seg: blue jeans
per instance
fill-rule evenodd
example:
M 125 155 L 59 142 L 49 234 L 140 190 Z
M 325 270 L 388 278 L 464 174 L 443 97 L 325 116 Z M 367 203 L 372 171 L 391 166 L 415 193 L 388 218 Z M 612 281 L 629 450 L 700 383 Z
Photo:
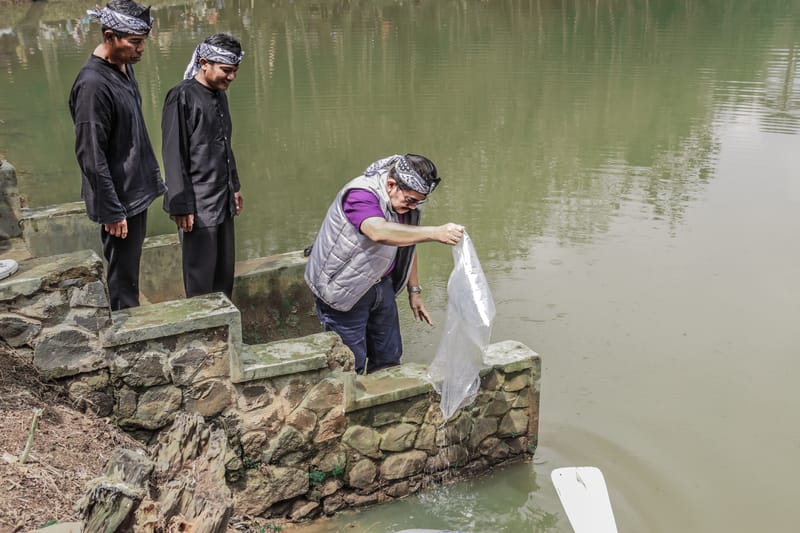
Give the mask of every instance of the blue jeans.
M 351 310 L 345 312 L 336 310 L 316 298 L 316 311 L 322 325 L 328 331 L 335 331 L 355 355 L 356 373 L 374 372 L 383 368 L 398 365 L 402 354 L 402 344 L 397 307 L 391 278 L 387 277 L 370 288 Z

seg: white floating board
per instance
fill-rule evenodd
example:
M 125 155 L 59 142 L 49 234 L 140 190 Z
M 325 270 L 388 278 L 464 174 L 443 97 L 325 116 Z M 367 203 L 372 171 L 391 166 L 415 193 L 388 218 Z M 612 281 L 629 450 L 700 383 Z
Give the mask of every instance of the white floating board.
M 575 533 L 618 533 L 605 481 L 602 473 L 597 467 L 565 467 L 554 469 L 551 474 L 552 481 Z

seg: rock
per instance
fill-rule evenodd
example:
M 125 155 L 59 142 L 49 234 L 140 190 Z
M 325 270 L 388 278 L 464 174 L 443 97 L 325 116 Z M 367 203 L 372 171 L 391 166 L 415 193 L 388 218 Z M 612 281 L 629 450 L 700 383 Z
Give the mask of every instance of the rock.
M 493 391 L 500 390 L 505 380 L 505 375 L 495 369 L 493 369 L 483 378 L 482 389 L 490 391 L 495 390 Z
M 407 450 L 413 447 L 417 435 L 418 427 L 414 424 L 402 423 L 389 427 L 383 434 L 381 441 L 380 449 L 386 451 L 398 452 Z
M 109 303 L 104 283 L 101 281 L 96 281 L 85 284 L 83 287 L 79 287 L 72 290 L 72 294 L 70 300 L 70 307 L 88 307 L 109 309 Z
M 511 392 L 521 391 L 520 390 L 526 387 L 530 384 L 530 371 L 524 371 L 516 374 L 512 376 L 507 376 L 504 384 L 502 387 L 503 390 Z
M 402 479 L 422 472 L 428 455 L 424 451 L 415 450 L 406 452 L 393 455 L 387 458 L 382 464 L 380 468 L 381 479 L 389 480 Z
M 364 426 L 351 426 L 345 432 L 342 438 L 342 442 L 364 455 L 375 459 L 379 458 L 383 455 L 379 449 L 381 437 L 375 430 Z
M 32 296 L 31 300 L 22 305 L 17 309 L 17 313 L 22 315 L 40 320 L 46 324 L 50 325 L 60 322 L 62 317 L 66 315 L 69 307 L 63 291 L 56 291 L 52 292 L 40 292 Z
M 498 426 L 498 419 L 492 417 L 482 418 L 480 417 L 475 420 L 469 442 L 470 449 L 476 449 L 484 439 L 496 433 Z
M 332 408 L 337 407 L 341 408 L 343 404 L 343 384 L 335 379 L 328 378 L 321 381 L 308 392 L 301 404 L 305 408 L 309 409 L 319 414 L 325 413 Z
M 195 413 L 207 418 L 211 418 L 219 414 L 229 406 L 233 401 L 232 391 L 227 383 L 217 380 L 210 380 L 203 383 L 197 384 L 188 389 L 185 396 L 184 409 L 186 412 Z
M 505 392 L 497 392 L 493 400 L 490 401 L 483 410 L 482 416 L 501 416 L 508 412 L 515 398 L 513 394 Z
M 276 393 L 274 388 L 271 383 L 261 382 L 249 382 L 236 385 L 237 393 L 237 406 L 239 410 L 246 412 L 265 407 L 271 404 Z
M 318 428 L 313 440 L 317 444 L 324 443 L 340 437 L 343 433 L 345 429 L 347 421 L 343 409 L 337 406 L 333 408 L 320 420 Z
M 518 436 L 527 434 L 528 426 L 528 411 L 525 409 L 513 409 L 502 419 L 497 433 L 499 437 L 510 437 L 514 438 Z
M 117 379 L 132 387 L 151 387 L 170 383 L 166 366 L 167 353 L 154 350 L 147 350 L 143 352 L 132 350 L 120 351 L 113 359 L 111 366 L 112 376 Z
M 360 489 L 366 489 L 372 485 L 378 471 L 374 463 L 368 459 L 361 459 L 360 461 L 356 462 L 347 474 L 348 484 L 353 487 Z
M 179 413 L 169 430 L 161 434 L 153 450 L 160 482 L 158 486 L 159 494 L 157 500 L 161 515 L 165 518 L 168 531 L 191 531 L 215 533 L 224 533 L 233 512 L 233 498 L 225 480 L 225 461 L 228 456 L 227 439 L 222 429 L 210 430 L 201 416 Z
M 316 469 L 325 472 L 343 471 L 347 465 L 347 456 L 340 444 L 333 449 L 321 453 L 311 461 L 311 465 Z
M 235 506 L 238 514 L 261 515 L 275 503 L 305 494 L 309 488 L 309 478 L 306 470 L 292 467 L 270 467 L 267 475 L 259 469 L 247 470 L 241 482 L 234 486 L 235 500 Z
M 414 446 L 417 449 L 431 451 L 436 449 L 435 437 L 437 432 L 435 426 L 428 424 L 423 424 L 419 429 Z
M 429 405 L 428 399 L 418 401 L 403 413 L 401 420 L 404 422 L 412 423 L 418 425 L 422 424 Z
M 172 382 L 179 386 L 186 386 L 196 382 L 212 378 L 222 378 L 227 377 L 230 371 L 230 363 L 227 354 L 226 346 L 216 346 L 217 343 L 209 343 L 193 341 L 184 349 L 179 349 L 167 362 Z
M 32 346 L 31 341 L 39 334 L 42 329 L 41 321 L 11 313 L 2 313 L 0 316 L 0 337 L 12 347 L 19 347 L 25 345 Z
M 296 501 L 293 505 L 289 515 L 292 520 L 298 520 L 309 517 L 312 513 L 320 507 L 320 503 L 315 501 Z
M 171 422 L 175 413 L 181 407 L 182 394 L 181 390 L 171 385 L 150 388 L 139 396 L 136 411 L 132 417 L 119 422 L 126 426 L 137 426 L 152 430 L 161 428 Z
M 268 463 L 274 462 L 288 454 L 304 450 L 309 435 L 301 432 L 291 426 L 284 426 L 275 439 L 271 440 L 267 450 L 263 454 L 262 458 L 263 462 Z
M 299 408 L 290 413 L 286 420 L 286 424 L 290 425 L 302 433 L 310 434 L 316 427 L 317 419 L 317 415 L 311 410 L 303 408 Z
M 91 481 L 88 485 L 88 491 L 78 504 L 79 513 L 86 524 L 86 531 L 121 531 L 126 529 L 133 520 L 133 512 L 147 493 L 147 485 L 154 466 L 153 462 L 132 450 L 118 449 L 114 454 L 106 466 L 102 476 Z
M 107 327 L 111 324 L 111 317 L 108 308 L 103 309 L 93 308 L 71 308 L 65 317 L 64 322 L 65 325 L 71 325 L 80 327 L 94 334 L 98 334 L 103 329 Z
M 530 392 L 528 388 L 518 391 L 517 396 L 512 405 L 513 408 L 525 408 L 529 407 L 530 403 Z
M 68 326 L 58 326 L 44 329 L 40 335 L 34 350 L 34 364 L 47 376 L 53 378 L 59 378 L 96 370 L 107 366 L 105 351 L 100 347 L 98 339 L 84 330 Z

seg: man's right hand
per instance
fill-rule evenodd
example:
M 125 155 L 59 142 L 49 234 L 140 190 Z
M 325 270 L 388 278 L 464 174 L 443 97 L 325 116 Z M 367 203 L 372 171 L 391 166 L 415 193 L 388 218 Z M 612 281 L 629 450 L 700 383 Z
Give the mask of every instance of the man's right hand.
M 125 239 L 128 234 L 127 219 L 123 219 L 113 223 L 103 225 L 106 232 L 115 237 Z
M 175 215 L 174 217 L 177 227 L 185 232 L 191 232 L 194 224 L 194 214 L 188 214 L 186 215 Z
M 454 223 L 448 223 L 438 227 L 437 238 L 438 241 L 444 244 L 455 245 L 463 238 L 465 227 Z

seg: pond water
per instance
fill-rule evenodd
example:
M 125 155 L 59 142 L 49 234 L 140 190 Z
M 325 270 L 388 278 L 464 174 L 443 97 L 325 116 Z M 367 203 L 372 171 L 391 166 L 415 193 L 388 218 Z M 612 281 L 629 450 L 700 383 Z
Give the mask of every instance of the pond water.
M 403 502 L 351 514 L 313 526 L 314 531 L 384 532 L 413 527 L 461 529 L 476 532 L 571 531 L 548 478 L 553 467 L 581 464 L 597 465 L 605 475 L 621 532 L 797 531 L 796 479 L 800 478 L 800 396 L 795 392 L 800 359 L 796 330 L 800 315 L 800 145 L 800 0 L 619 0 L 215 1 L 153 2 L 157 24 L 137 71 L 152 141 L 160 148 L 160 109 L 167 90 L 177 82 L 195 44 L 209 33 L 228 30 L 241 37 L 247 55 L 229 95 L 246 209 L 237 226 L 239 260 L 299 249 L 310 243 L 337 188 L 377 158 L 397 152 L 422 152 L 436 162 L 445 180 L 424 210 L 426 223 L 460 222 L 468 226 L 498 306 L 492 339 L 521 341 L 543 355 L 540 444 L 533 463 L 496 471 L 485 478 L 429 491 Z M 99 28 L 81 14 L 95 2 L 62 1 L 0 6 L 0 152 L 18 168 L 21 191 L 30 206 L 78 200 L 80 185 L 66 100 L 72 80 L 99 38 Z M 407 360 L 430 361 L 441 336 L 451 255 L 444 246 L 421 245 L 421 274 L 427 303 L 438 326 L 415 324 L 401 301 Z M 167 217 L 154 205 L 149 221 L 151 234 L 173 231 Z

